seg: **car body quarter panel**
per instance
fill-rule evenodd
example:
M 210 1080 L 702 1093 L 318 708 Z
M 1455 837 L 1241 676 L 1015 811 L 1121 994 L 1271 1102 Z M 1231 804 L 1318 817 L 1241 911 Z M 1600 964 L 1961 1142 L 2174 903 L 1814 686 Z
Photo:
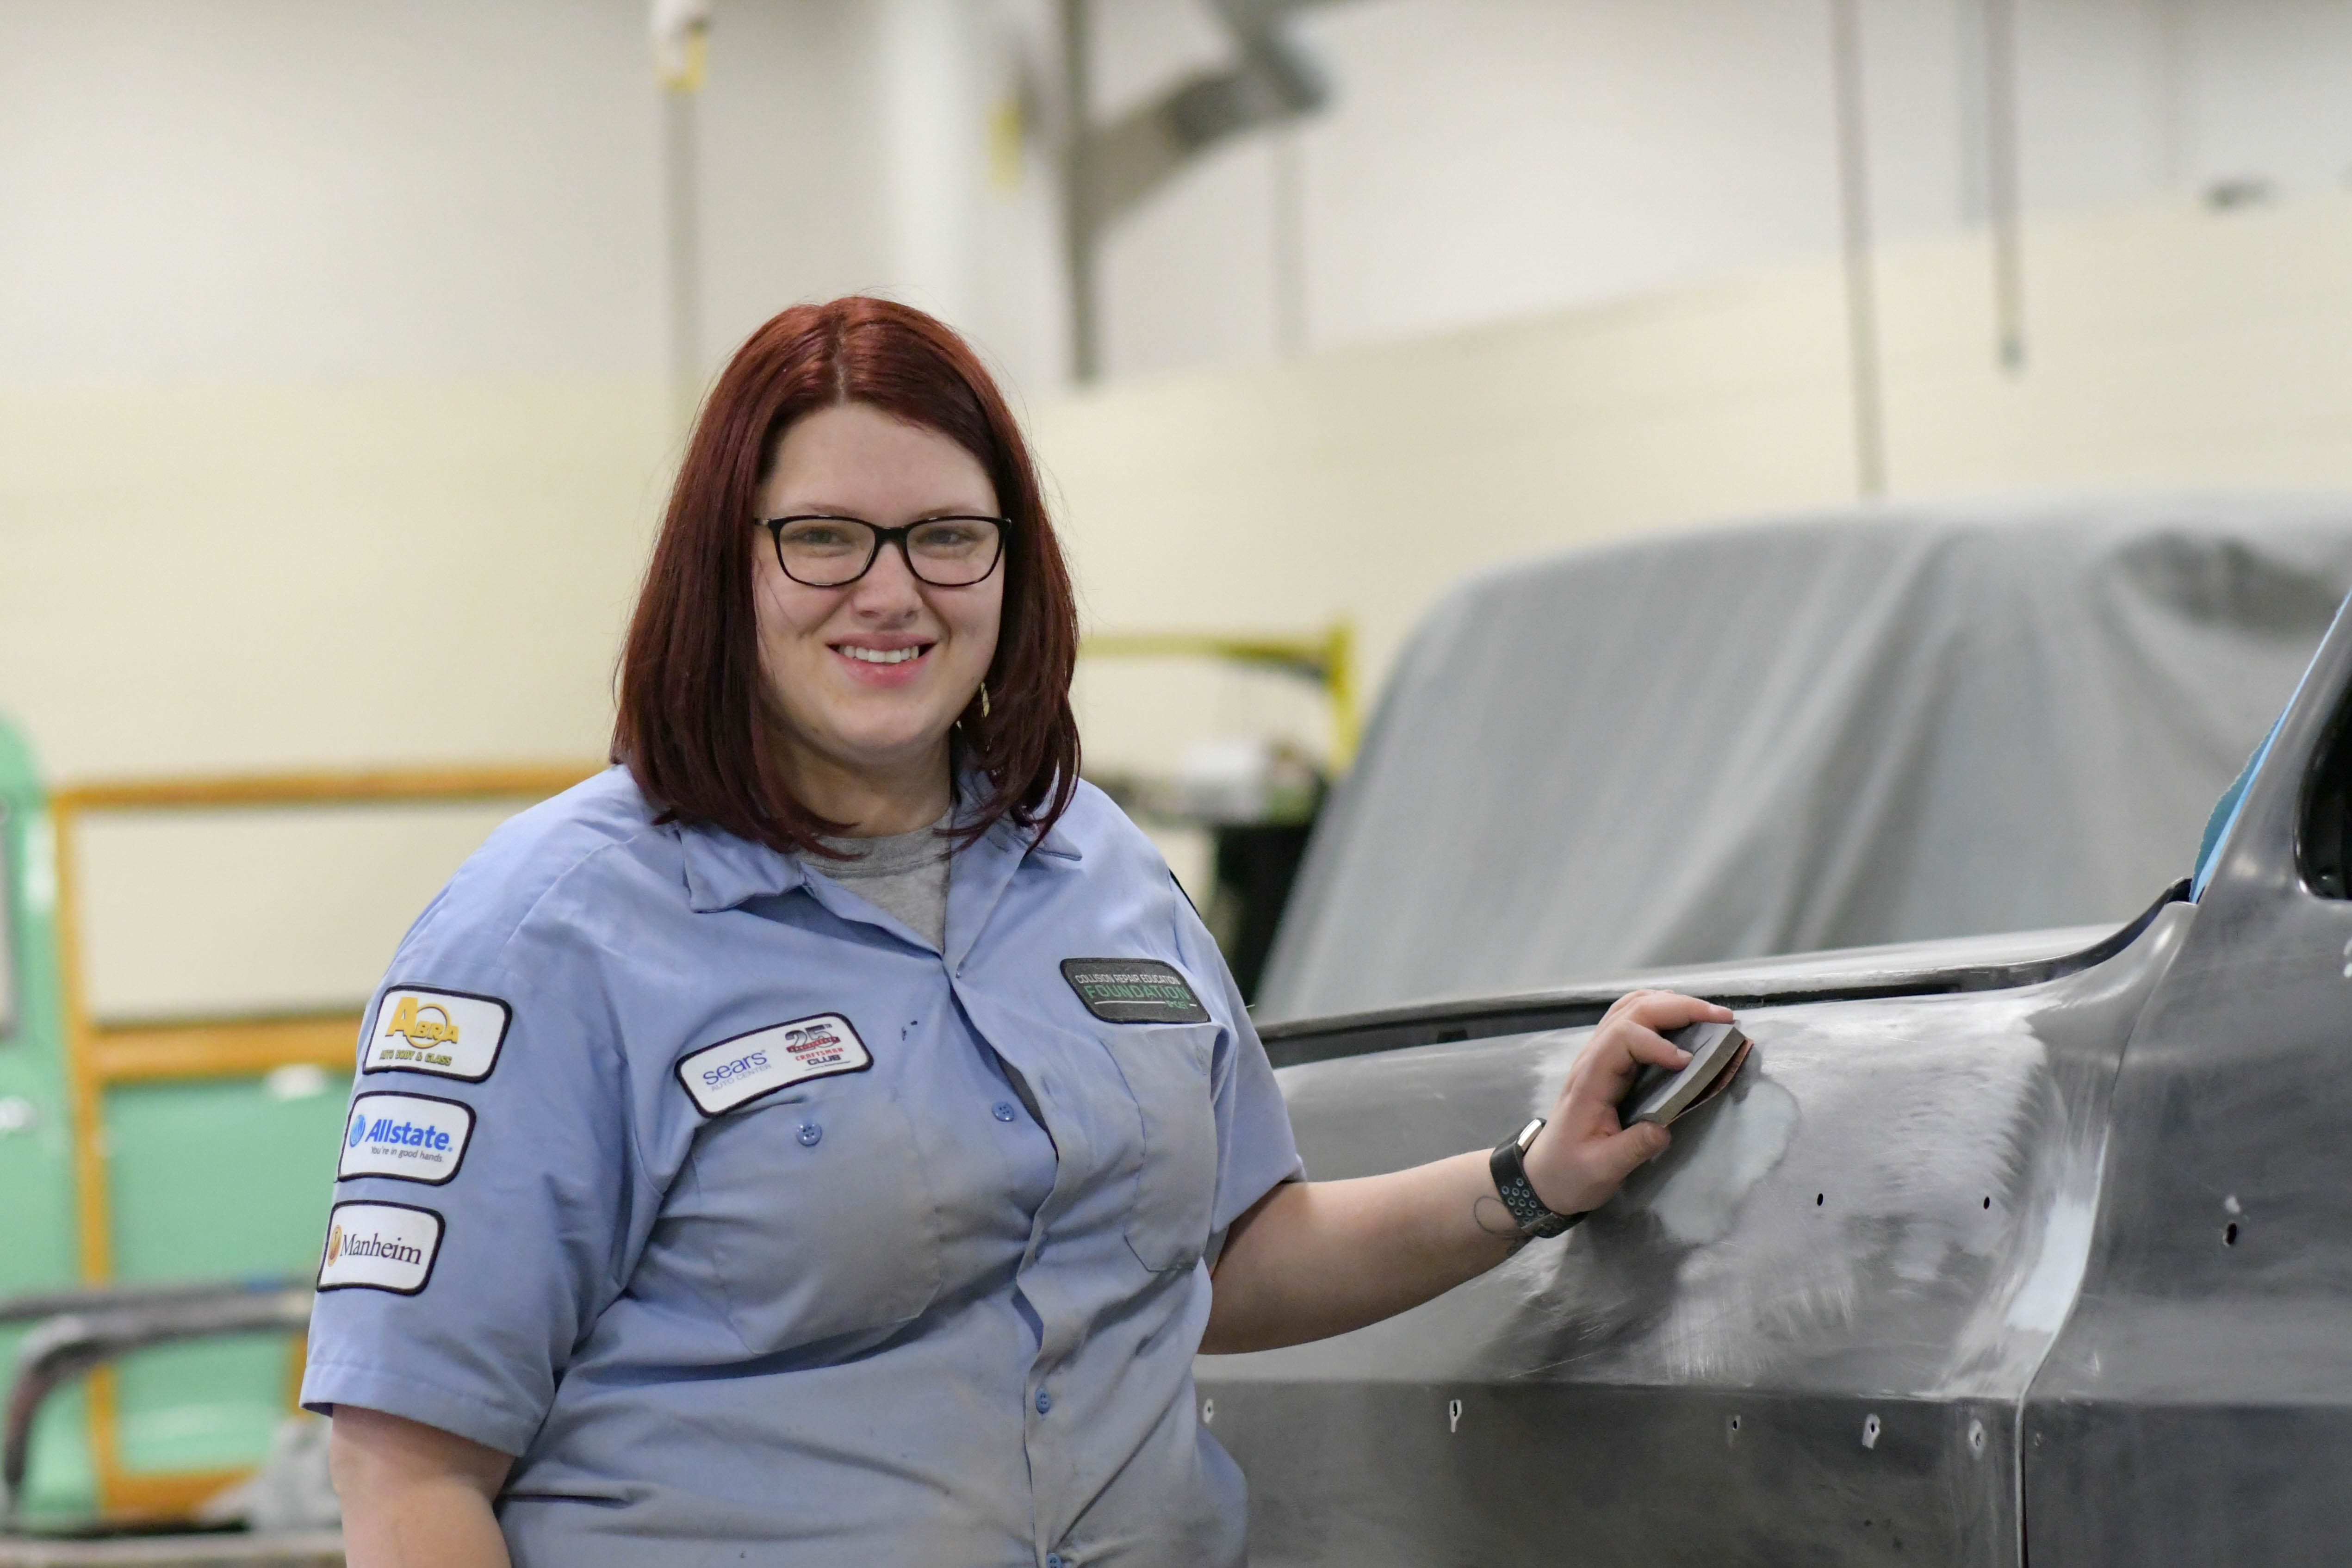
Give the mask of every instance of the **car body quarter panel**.
M 2019 1536 L 2014 1430 L 2018 1403 L 2064 1318 L 2091 1240 L 2110 1089 L 2130 1025 L 2197 915 L 2173 904 L 2107 961 L 2037 986 L 1958 994 L 1807 1002 L 1742 1009 L 1757 1051 L 1728 1093 L 1676 1126 L 1674 1145 L 1560 1244 L 1534 1244 L 1486 1276 L 1389 1322 L 1316 1344 L 1200 1364 L 1212 1427 L 1252 1482 L 1254 1563 L 1532 1561 L 1571 1519 L 1576 1562 L 2017 1562 Z M 1549 1103 L 1589 1028 L 1420 1047 L 1283 1069 L 1282 1079 L 1308 1172 L 1319 1180 L 1391 1169 L 1488 1145 Z
M 2024 1437 L 2030 1552 L 2037 1562 L 2093 1564 L 2337 1563 L 2352 1554 L 2352 1078 L 2341 1066 L 2352 1040 L 2352 902 L 2315 896 L 2303 886 L 2290 858 L 2303 770 L 2284 765 L 2248 797 L 2247 815 L 2204 899 L 2196 931 L 2149 1005 L 2127 1053 L 2114 1098 L 2114 1165 L 2077 1307 L 2031 1392 Z M 2313 714 L 2306 709 L 2282 727 L 2278 752 L 2290 758 L 2314 755 Z

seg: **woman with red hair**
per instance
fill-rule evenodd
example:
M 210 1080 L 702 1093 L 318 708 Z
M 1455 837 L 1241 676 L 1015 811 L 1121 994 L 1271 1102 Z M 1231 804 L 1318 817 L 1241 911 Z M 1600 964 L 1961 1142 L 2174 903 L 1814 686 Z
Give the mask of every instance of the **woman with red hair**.
M 1235 1564 L 1244 1556 L 1242 1478 L 1196 1418 L 1192 1358 L 1341 1333 L 1427 1300 L 1605 1199 L 1666 1134 L 1618 1124 L 1612 1106 L 1638 1063 L 1684 1060 L 1658 1033 L 1722 1010 L 1659 993 L 1621 1002 L 1573 1068 L 1549 1124 L 1486 1151 L 1378 1178 L 1307 1183 L 1271 1070 L 1214 946 L 1150 842 L 1076 773 L 1074 597 L 1023 436 L 975 355 L 941 323 L 895 303 L 854 298 L 785 310 L 750 339 L 713 388 L 678 476 L 622 658 L 614 769 L 506 823 L 460 871 L 405 937 L 370 1012 L 311 1329 L 304 1403 L 334 1417 L 333 1463 L 352 1567 L 704 1563 Z

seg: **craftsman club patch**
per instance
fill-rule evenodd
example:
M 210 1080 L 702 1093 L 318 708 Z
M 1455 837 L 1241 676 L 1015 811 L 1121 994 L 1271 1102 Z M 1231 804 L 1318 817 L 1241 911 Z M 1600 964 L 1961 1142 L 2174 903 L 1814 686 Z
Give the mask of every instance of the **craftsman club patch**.
M 715 1116 L 792 1084 L 821 1078 L 865 1071 L 872 1065 L 872 1057 L 845 1016 L 824 1014 L 762 1028 L 698 1050 L 677 1061 L 675 1071 L 690 1097 L 706 1116 Z
M 460 1103 L 434 1097 L 376 1092 L 357 1096 L 352 1107 L 337 1180 L 373 1175 L 438 1186 L 457 1176 L 474 1126 L 474 1111 Z
M 486 1079 L 493 1069 L 512 1014 L 507 1003 L 499 998 L 407 985 L 388 989 L 378 1005 L 362 1064 L 363 1072 L 411 1071 L 476 1082 Z
M 1160 961 L 1140 958 L 1067 958 L 1061 962 L 1061 972 L 1087 1009 L 1100 1020 L 1117 1023 L 1199 1023 L 1211 1021 L 1211 1016 L 1178 969 Z
M 346 1202 L 334 1205 L 317 1282 L 320 1291 L 359 1287 L 405 1295 L 418 1294 L 429 1281 L 443 1234 L 443 1217 L 432 1210 L 407 1205 L 378 1202 Z

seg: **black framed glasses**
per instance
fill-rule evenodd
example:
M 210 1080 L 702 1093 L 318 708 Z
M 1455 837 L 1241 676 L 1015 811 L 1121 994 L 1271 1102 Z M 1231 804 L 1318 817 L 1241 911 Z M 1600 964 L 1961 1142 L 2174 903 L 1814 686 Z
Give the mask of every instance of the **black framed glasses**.
M 1001 558 L 1009 518 L 978 516 L 955 516 L 928 518 L 897 528 L 883 528 L 852 517 L 824 515 L 798 515 L 756 520 L 772 537 L 780 568 L 793 581 L 818 588 L 842 587 L 856 581 L 869 570 L 887 544 L 897 544 L 913 577 L 929 586 L 969 587 L 991 576 Z

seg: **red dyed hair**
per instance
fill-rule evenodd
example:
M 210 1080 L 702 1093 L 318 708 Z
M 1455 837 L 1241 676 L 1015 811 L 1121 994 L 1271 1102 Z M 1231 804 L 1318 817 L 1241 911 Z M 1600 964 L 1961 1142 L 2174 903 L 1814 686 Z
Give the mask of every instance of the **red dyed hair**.
M 1075 599 L 1030 453 L 999 390 L 971 348 L 935 318 L 886 299 L 852 297 L 788 308 L 755 331 L 724 369 L 699 415 L 669 501 L 622 655 L 613 758 L 626 764 L 647 800 L 672 819 L 709 824 L 787 852 L 815 850 L 815 835 L 842 826 L 818 818 L 791 794 L 761 738 L 771 712 L 758 655 L 752 592 L 757 499 L 786 427 L 817 408 L 857 402 L 946 435 L 972 455 L 990 476 L 1008 526 L 1001 570 L 1007 572 L 998 643 L 985 680 L 990 713 L 983 718 L 975 697 L 951 737 L 951 763 L 960 778 L 982 777 L 988 791 L 960 831 L 974 838 L 1005 816 L 1041 837 L 1071 802 L 1080 751 L 1069 692 L 1078 639 Z

